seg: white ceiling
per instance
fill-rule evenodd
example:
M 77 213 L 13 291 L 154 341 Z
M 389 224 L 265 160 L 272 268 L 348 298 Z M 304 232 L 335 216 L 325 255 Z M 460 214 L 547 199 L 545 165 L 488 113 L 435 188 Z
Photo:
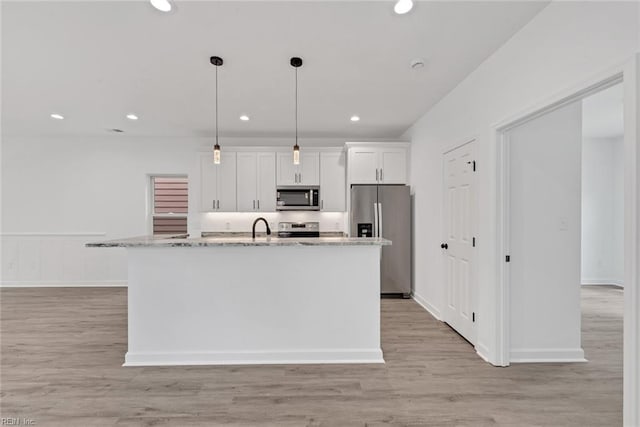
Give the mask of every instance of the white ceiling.
M 623 84 L 618 84 L 588 97 L 583 100 L 583 122 L 582 126 L 583 136 L 589 138 L 611 138 L 623 136 L 624 132 L 623 97 Z
M 219 70 L 220 135 L 227 136 L 292 136 L 294 121 L 294 69 L 288 64 L 291 56 L 302 56 L 305 62 L 299 71 L 300 129 L 301 137 L 324 137 L 328 136 L 393 138 L 401 135 L 409 126 L 546 6 L 547 2 L 496 1 L 446 2 L 418 2 L 411 13 L 401 16 L 393 14 L 393 1 L 212 1 L 178 1 L 172 13 L 164 14 L 154 9 L 148 1 L 30 2 L 2 2 L 2 134 L 47 136 L 102 135 L 110 128 L 122 128 L 127 135 L 196 137 L 213 135 L 214 68 L 209 62 L 209 56 L 220 55 L 226 62 Z M 414 58 L 425 58 L 426 66 L 418 71 L 408 66 Z M 133 123 L 123 117 L 131 111 L 141 118 Z M 67 117 L 61 122 L 49 117 L 54 111 Z M 349 122 L 353 113 L 362 117 L 359 123 Z M 243 123 L 237 118 L 247 113 L 252 120 Z

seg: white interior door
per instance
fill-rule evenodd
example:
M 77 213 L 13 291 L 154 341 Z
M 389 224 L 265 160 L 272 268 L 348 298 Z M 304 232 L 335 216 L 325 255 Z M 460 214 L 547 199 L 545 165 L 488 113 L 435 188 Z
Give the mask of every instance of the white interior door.
M 476 211 L 475 207 L 474 186 L 474 143 L 473 141 L 444 154 L 444 200 L 444 227 L 446 234 L 441 247 L 445 260 L 446 300 L 445 309 L 443 313 L 444 319 L 447 323 L 470 342 L 475 344 L 474 312 L 473 303 L 475 278 L 473 260 L 474 241 L 473 230 L 473 216 Z

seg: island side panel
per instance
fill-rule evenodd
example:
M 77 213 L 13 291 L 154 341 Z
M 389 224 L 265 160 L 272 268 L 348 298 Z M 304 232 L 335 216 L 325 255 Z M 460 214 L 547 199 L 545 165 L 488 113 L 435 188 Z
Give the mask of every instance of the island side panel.
M 291 363 L 383 363 L 380 345 L 380 245 L 357 245 L 352 246 L 271 246 L 161 247 L 129 248 L 129 346 L 125 365 L 238 364 Z

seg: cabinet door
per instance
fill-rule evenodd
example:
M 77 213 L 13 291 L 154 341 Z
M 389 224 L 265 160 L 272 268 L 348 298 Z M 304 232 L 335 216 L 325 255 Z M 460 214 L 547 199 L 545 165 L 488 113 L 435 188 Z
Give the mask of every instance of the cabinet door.
M 380 163 L 381 175 L 380 182 L 387 184 L 407 184 L 407 150 L 403 148 L 383 148 L 380 152 Z
M 201 189 L 200 211 L 205 212 L 211 212 L 216 210 L 217 190 L 217 169 L 213 159 L 213 155 L 208 156 L 202 156 L 200 165 Z
M 320 155 L 320 188 L 321 210 L 332 212 L 341 212 L 346 210 L 346 205 L 345 156 L 345 152 L 322 152 Z
M 217 197 L 219 204 L 217 211 L 233 212 L 236 211 L 236 153 L 226 152 L 222 154 L 221 164 L 215 165 L 217 168 Z
M 298 170 L 298 166 L 293 164 L 293 152 L 277 152 L 277 185 L 297 185 L 296 178 Z
M 241 152 L 237 154 L 237 210 L 240 212 L 248 212 L 256 210 L 256 205 L 257 161 L 256 153 L 247 153 Z
M 307 186 L 316 186 L 320 184 L 319 168 L 320 168 L 319 152 L 308 152 L 304 151 L 300 153 L 300 164 L 298 172 L 299 176 L 300 184 Z
M 360 147 L 350 149 L 349 154 L 349 166 L 348 164 L 350 181 L 353 184 L 376 184 L 378 181 L 378 158 L 379 150 L 375 148 L 369 148 Z
M 258 210 L 262 212 L 276 212 L 276 157 L 275 153 L 257 153 L 257 190 Z

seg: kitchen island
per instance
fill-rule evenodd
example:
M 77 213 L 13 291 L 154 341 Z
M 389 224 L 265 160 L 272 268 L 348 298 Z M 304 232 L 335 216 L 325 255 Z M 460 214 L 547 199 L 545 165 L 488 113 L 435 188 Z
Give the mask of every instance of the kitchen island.
M 386 239 L 331 237 L 309 238 L 233 237 L 180 238 L 142 237 L 87 244 L 91 247 L 125 247 L 128 253 L 128 348 L 124 366 L 179 365 L 338 363 L 384 363 L 380 342 L 380 247 L 392 243 Z

